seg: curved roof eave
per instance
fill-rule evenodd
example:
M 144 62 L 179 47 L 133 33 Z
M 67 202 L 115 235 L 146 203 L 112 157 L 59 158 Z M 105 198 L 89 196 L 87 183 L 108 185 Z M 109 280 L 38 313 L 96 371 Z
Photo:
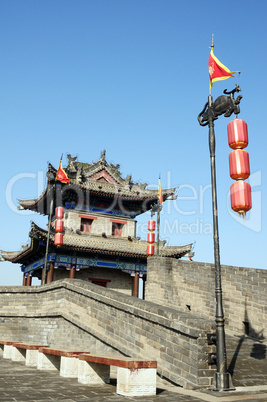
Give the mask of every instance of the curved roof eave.
M 80 235 L 72 233 L 63 235 L 63 248 L 79 251 L 107 253 L 113 255 L 127 255 L 138 258 L 147 258 L 147 242 L 144 240 L 140 240 L 131 242 L 124 238 L 109 237 L 105 238 L 99 235 Z M 160 246 L 160 254 L 165 257 L 179 258 L 191 252 L 192 248 L 192 243 L 184 246 Z M 33 233 L 37 236 L 46 241 L 47 237 L 47 231 L 33 224 L 32 235 Z M 54 236 L 53 232 L 50 236 L 50 243 L 54 242 Z
M 33 239 L 31 239 L 31 241 L 30 245 L 24 246 L 22 250 L 8 252 L 10 251 L 5 251 L 1 250 L 1 254 L 4 260 L 14 263 L 21 263 L 21 261 L 37 251 L 38 251 L 39 247 L 39 242 L 37 242 Z

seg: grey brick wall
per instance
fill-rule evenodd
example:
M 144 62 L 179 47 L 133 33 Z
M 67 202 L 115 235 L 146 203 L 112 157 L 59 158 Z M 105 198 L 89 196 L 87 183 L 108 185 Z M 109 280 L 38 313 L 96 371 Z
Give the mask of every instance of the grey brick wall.
M 215 314 L 215 273 L 213 264 L 195 262 L 191 261 L 175 260 L 171 258 L 160 258 L 152 257 L 148 259 L 148 275 L 145 296 L 147 300 L 161 304 L 165 306 L 171 306 L 188 313 L 193 314 L 198 314 L 202 317 L 206 317 L 211 320 L 214 320 Z M 250 335 L 260 339 L 266 339 L 267 335 L 267 270 L 245 268 L 222 265 L 221 270 L 222 278 L 223 300 L 226 328 L 240 334 L 248 331 Z
M 41 342 L 51 345 L 102 351 L 124 354 L 132 357 L 157 360 L 159 374 L 182 386 L 206 386 L 210 384 L 214 369 L 209 367 L 207 361 L 207 354 L 209 350 L 207 343 L 207 333 L 214 332 L 214 325 L 211 321 L 161 305 L 138 299 L 76 279 L 66 279 L 62 281 L 57 281 L 41 287 L 0 287 L 0 338 L 5 339 L 10 338 L 14 340 Z
M 88 278 L 98 278 L 107 279 L 111 281 L 107 283 L 107 288 L 112 289 L 131 296 L 132 294 L 133 282 L 133 278 L 127 273 L 122 272 L 121 270 L 115 269 L 110 269 L 101 268 L 101 269 L 94 267 L 90 267 L 90 269 L 82 269 L 75 273 L 75 278 L 84 280 L 88 282 Z M 54 280 L 63 280 L 66 276 L 66 270 L 63 271 L 55 269 L 54 272 Z

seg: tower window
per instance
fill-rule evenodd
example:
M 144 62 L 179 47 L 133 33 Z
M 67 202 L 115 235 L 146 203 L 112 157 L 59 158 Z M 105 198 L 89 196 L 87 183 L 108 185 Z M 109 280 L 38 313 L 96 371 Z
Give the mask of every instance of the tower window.
M 112 236 L 118 237 L 122 237 L 122 232 L 123 224 L 119 223 L 112 222 Z
M 97 219 L 97 217 L 85 215 L 79 215 L 80 219 L 81 217 L 80 231 L 84 233 L 91 233 L 92 225 L 93 221 Z
M 109 279 L 104 279 L 100 278 L 102 279 L 94 278 L 88 278 L 88 280 L 94 284 L 98 285 L 99 286 L 105 287 L 105 288 L 107 287 L 107 283 L 111 282 L 111 280 Z
M 81 218 L 81 224 L 80 228 L 81 232 L 87 233 L 91 233 L 92 226 L 93 220 L 94 219 Z
M 127 224 L 127 221 L 111 219 L 110 220 L 112 223 L 112 236 L 118 237 L 122 237 L 122 230 L 124 225 Z

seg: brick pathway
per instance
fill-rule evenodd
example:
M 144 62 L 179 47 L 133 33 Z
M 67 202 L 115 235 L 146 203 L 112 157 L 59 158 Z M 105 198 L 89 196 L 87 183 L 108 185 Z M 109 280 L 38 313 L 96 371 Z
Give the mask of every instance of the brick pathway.
M 16 401 L 37 401 L 41 402 L 54 401 L 63 401 L 67 402 L 74 401 L 110 401 L 117 402 L 126 400 L 163 401 L 177 401 L 177 394 L 173 392 L 161 389 L 158 389 L 158 395 L 155 397 L 149 397 L 133 398 L 120 396 L 116 394 L 115 380 L 110 384 L 106 384 L 100 387 L 95 387 L 79 384 L 77 380 L 60 377 L 57 372 L 43 371 L 28 367 L 24 364 L 10 361 L 6 359 L 0 358 L 0 398 L 1 402 Z M 199 401 L 199 398 L 188 397 L 184 395 L 179 396 L 179 400 L 185 402 L 190 401 Z
M 219 393 L 208 391 L 192 391 L 160 382 L 157 391 L 157 395 L 153 397 L 124 397 L 116 394 L 115 380 L 110 384 L 106 384 L 100 387 L 95 387 L 79 384 L 77 380 L 60 377 L 57 372 L 42 371 L 28 367 L 23 364 L 0 358 L 0 398 L 1 402 L 7 402 L 11 401 L 15 402 L 32 401 L 44 402 L 51 401 L 63 401 L 67 402 L 80 401 L 87 401 L 98 402 L 103 401 L 120 402 L 130 400 L 134 400 L 148 402 L 172 402 L 176 401 L 187 402 L 198 402 L 202 401 L 211 402 L 223 400 L 228 402 L 233 401 L 267 401 L 267 386 L 257 389 L 247 390 L 243 388 L 234 392 Z
M 115 402 L 131 400 L 135 400 L 151 402 L 172 402 L 176 401 L 187 402 L 201 401 L 212 402 L 222 400 L 227 402 L 236 401 L 245 401 L 249 402 L 258 401 L 267 401 L 267 371 L 266 344 L 247 337 L 239 337 L 226 335 L 228 364 L 236 391 L 232 392 L 214 392 L 207 390 L 196 391 L 186 390 L 180 387 L 173 386 L 161 380 L 158 381 L 157 395 L 153 397 L 124 397 L 116 394 L 115 380 L 110 384 L 106 384 L 100 387 L 93 387 L 86 385 L 79 384 L 77 380 L 60 377 L 57 372 L 42 371 L 32 368 L 26 366 L 22 363 L 16 363 L 6 359 L 0 358 L 0 398 L 1 402 L 15 401 L 21 402 L 26 401 L 36 401 L 40 402 L 55 401 L 63 401 L 67 402 L 76 401 L 111 401 Z
M 227 355 L 229 370 L 232 376 L 233 382 L 235 387 L 245 386 L 267 385 L 267 344 L 251 338 L 240 336 L 231 336 L 226 335 Z

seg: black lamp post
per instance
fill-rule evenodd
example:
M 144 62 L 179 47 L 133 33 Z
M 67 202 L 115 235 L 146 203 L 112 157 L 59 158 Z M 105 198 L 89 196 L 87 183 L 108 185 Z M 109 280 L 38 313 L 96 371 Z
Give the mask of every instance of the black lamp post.
M 211 173 L 212 195 L 213 219 L 214 253 L 215 269 L 215 286 L 216 308 L 216 315 L 215 319 L 216 325 L 216 360 L 217 370 L 214 377 L 213 390 L 220 391 L 234 389 L 232 383 L 231 376 L 227 369 L 226 345 L 225 341 L 224 318 L 222 293 L 220 256 L 219 245 L 218 220 L 217 201 L 216 176 L 215 161 L 215 143 L 214 122 L 220 115 L 224 114 L 225 117 L 229 117 L 233 112 L 237 115 L 240 111 L 239 104 L 242 97 L 239 95 L 235 100 L 234 93 L 241 90 L 237 84 L 235 89 L 229 92 L 225 90 L 223 95 L 217 98 L 214 103 L 211 95 L 209 95 L 208 100 L 202 111 L 198 116 L 198 121 L 201 126 L 209 125 L 209 142 Z

